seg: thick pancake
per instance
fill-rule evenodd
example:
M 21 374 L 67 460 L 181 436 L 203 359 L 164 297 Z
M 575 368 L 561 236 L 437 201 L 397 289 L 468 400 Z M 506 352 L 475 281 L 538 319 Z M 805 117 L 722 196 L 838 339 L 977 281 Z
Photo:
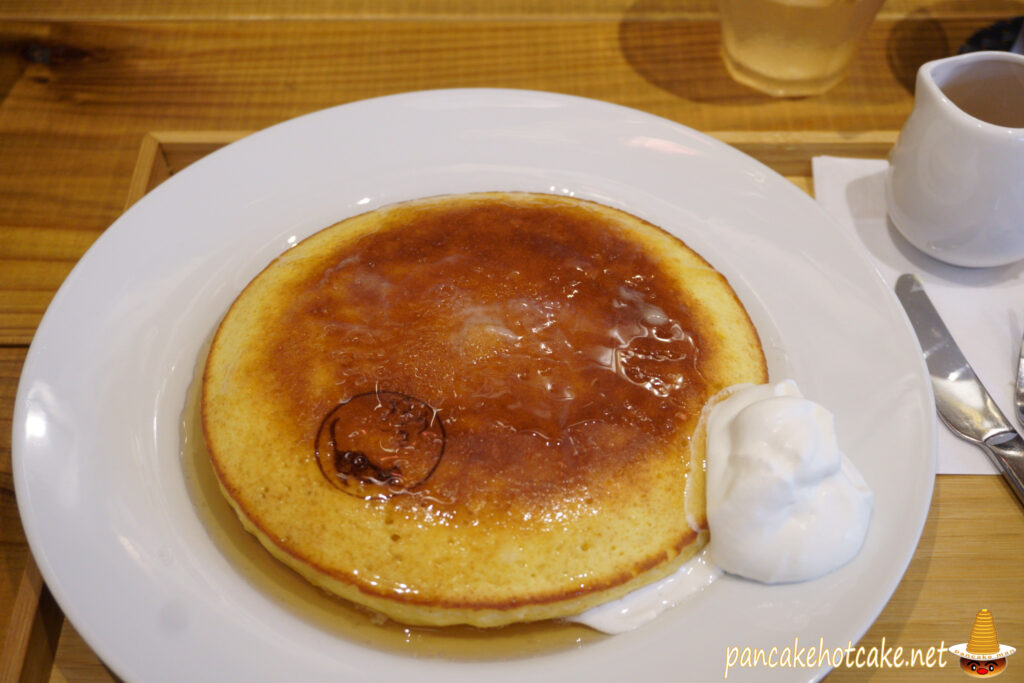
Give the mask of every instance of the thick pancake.
M 316 584 L 404 623 L 494 625 L 569 616 L 665 575 L 699 550 L 708 537 L 702 509 L 687 509 L 687 477 L 703 478 L 702 470 L 689 468 L 689 439 L 705 401 L 727 385 L 768 379 L 756 330 L 724 277 L 676 238 L 642 220 L 598 204 L 552 195 L 497 193 L 440 197 L 399 204 L 349 219 L 314 235 L 282 255 L 250 283 L 228 312 L 214 339 L 203 379 L 203 429 L 223 491 L 244 523 L 273 554 Z

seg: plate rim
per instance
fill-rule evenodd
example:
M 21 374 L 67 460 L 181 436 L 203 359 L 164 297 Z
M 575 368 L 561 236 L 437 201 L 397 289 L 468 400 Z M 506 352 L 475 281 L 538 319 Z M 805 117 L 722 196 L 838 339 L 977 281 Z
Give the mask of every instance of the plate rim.
M 76 287 L 98 252 L 120 238 L 121 232 L 129 228 L 132 212 L 145 201 L 154 202 L 153 194 L 173 192 L 176 177 L 189 172 L 188 168 L 149 193 L 114 221 L 79 260 L 59 288 L 41 320 L 25 358 L 15 397 L 12 427 L 12 462 L 16 492 L 27 491 L 25 456 L 27 388 L 31 381 L 31 373 L 49 350 L 47 344 L 67 292 Z M 381 96 L 340 105 L 287 120 L 247 136 L 201 159 L 189 168 L 197 167 L 215 156 L 230 156 L 241 145 L 255 145 L 266 136 L 278 135 L 275 131 L 306 125 L 302 122 L 319 116 L 330 117 L 347 108 L 372 102 L 401 101 L 423 96 L 468 95 L 485 98 L 511 93 L 521 97 L 534 97 L 561 102 L 572 101 L 585 108 L 594 106 L 614 108 L 621 113 L 685 129 L 701 137 L 720 153 L 741 156 L 746 164 L 751 160 L 770 174 L 779 175 L 758 161 L 723 142 L 673 121 L 645 112 L 620 105 L 577 96 L 537 91 L 499 88 L 460 88 L 425 90 Z M 18 508 L 33 557 L 47 558 L 37 563 L 48 585 L 60 586 L 60 581 L 54 581 L 58 571 L 49 564 L 47 554 L 41 551 L 37 517 L 25 514 L 30 496 L 17 495 Z M 856 636 L 861 638 L 887 603 L 907 569 L 919 542 L 927 518 L 928 504 L 924 506 L 913 532 L 914 544 L 907 552 L 900 571 L 886 591 L 887 597 Z M 927 428 L 932 463 L 927 482 L 926 500 L 931 501 L 934 486 L 936 439 L 936 422 L 932 419 Z M 881 282 L 881 276 L 871 262 L 865 246 L 842 231 L 836 232 L 857 251 L 857 259 L 873 271 Z M 115 659 L 104 645 L 97 646 L 87 628 L 79 633 L 97 653 L 104 651 L 103 661 L 113 668 Z M 74 600 L 69 596 L 54 594 L 66 614 L 66 604 Z M 923 358 L 919 358 L 918 376 L 927 377 Z M 833 218 L 818 207 L 821 220 L 835 222 Z M 886 288 L 894 309 L 899 310 L 893 293 Z M 904 315 L 905 334 L 910 338 L 912 330 Z M 921 388 L 930 394 L 931 386 L 923 382 Z M 787 181 L 777 176 L 797 192 L 804 193 Z

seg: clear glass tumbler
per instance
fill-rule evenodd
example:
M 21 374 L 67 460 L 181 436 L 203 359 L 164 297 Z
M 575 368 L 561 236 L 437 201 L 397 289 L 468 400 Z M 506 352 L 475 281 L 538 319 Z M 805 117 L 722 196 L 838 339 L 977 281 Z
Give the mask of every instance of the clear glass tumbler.
M 824 93 L 844 78 L 857 48 L 884 0 L 719 0 L 722 30 L 722 56 L 732 77 L 739 82 L 774 96 L 804 96 Z

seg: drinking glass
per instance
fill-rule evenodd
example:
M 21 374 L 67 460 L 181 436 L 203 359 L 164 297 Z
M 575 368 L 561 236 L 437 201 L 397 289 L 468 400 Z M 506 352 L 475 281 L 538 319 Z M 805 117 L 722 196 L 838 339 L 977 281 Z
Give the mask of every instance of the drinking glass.
M 805 96 L 824 93 L 844 78 L 858 46 L 884 0 L 719 0 L 722 34 L 722 56 L 731 76 L 739 82 L 774 96 Z

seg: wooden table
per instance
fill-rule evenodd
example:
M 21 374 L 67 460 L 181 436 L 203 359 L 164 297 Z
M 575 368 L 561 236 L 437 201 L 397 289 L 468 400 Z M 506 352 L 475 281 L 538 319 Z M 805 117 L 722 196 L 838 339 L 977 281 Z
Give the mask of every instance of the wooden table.
M 0 634 L 7 634 L 0 680 L 111 680 L 111 676 L 63 618 L 34 574 L 16 506 L 11 470 L 10 425 L 20 368 L 42 313 L 73 264 L 122 210 L 130 194 L 141 192 L 152 179 L 217 140 L 332 105 L 378 95 L 426 88 L 492 86 L 566 92 L 638 108 L 782 157 L 793 140 L 886 141 L 901 126 L 912 106 L 912 80 L 920 63 L 952 53 L 974 31 L 997 20 L 1024 14 L 1020 0 L 889 0 L 873 26 L 847 80 L 823 97 L 771 100 L 730 81 L 717 54 L 719 33 L 715 0 L 580 0 L 570 3 L 535 0 L 298 0 L 273 6 L 252 0 L 93 3 L 82 0 L 9 0 L 0 6 Z M 863 642 L 869 646 L 885 641 L 913 648 L 965 639 L 975 612 L 983 606 L 994 611 L 1001 640 L 1024 650 L 1024 515 L 1000 478 L 940 476 L 922 539 L 903 582 Z M 828 680 L 932 680 L 955 673 L 917 670 L 837 670 Z M 150 165 L 144 179 L 131 182 L 141 152 Z M 1024 663 L 1011 659 L 1007 677 L 1022 676 Z M 199 136 L 199 148 L 189 147 L 189 131 L 219 131 Z M 791 176 L 806 184 L 806 170 L 789 168 Z

